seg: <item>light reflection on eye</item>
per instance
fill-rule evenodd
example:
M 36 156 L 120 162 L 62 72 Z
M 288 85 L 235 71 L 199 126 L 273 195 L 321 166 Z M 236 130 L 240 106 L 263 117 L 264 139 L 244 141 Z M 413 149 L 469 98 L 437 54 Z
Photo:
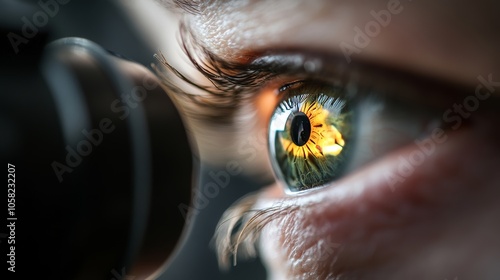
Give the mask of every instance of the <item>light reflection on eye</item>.
M 285 89 L 286 98 L 277 106 L 271 118 L 269 132 L 269 141 L 273 164 L 277 176 L 285 182 L 290 192 L 296 192 L 323 185 L 339 177 L 346 167 L 348 153 L 352 145 L 352 112 L 346 98 L 342 96 L 340 89 L 326 85 L 314 83 L 312 84 L 303 84 Z

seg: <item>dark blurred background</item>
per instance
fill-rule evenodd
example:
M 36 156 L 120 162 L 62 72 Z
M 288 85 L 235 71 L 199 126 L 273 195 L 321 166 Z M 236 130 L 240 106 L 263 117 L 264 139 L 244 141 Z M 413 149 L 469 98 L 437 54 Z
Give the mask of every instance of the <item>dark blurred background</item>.
M 140 34 L 137 27 L 116 2 L 107 0 L 92 1 L 86 0 L 66 0 L 55 16 L 50 17 L 47 24 L 38 30 L 37 34 L 26 43 L 21 43 L 15 48 L 5 35 L 10 28 L 19 28 L 23 23 L 23 17 L 30 19 L 40 8 L 38 1 L 0 0 L 0 27 L 3 31 L 1 62 L 2 66 L 0 82 L 11 78 L 9 67 L 19 66 L 21 72 L 29 76 L 31 72 L 22 65 L 30 65 L 35 68 L 45 45 L 57 39 L 67 37 L 81 37 L 92 41 L 109 51 L 150 68 L 152 62 L 157 63 L 153 57 L 157 46 L 150 46 Z M 158 279 L 241 279 L 265 279 L 265 272 L 259 260 L 247 261 L 241 261 L 228 272 L 221 273 L 218 268 L 214 251 L 210 246 L 210 241 L 215 230 L 216 225 L 224 210 L 237 199 L 245 194 L 261 187 L 261 183 L 241 175 L 232 177 L 229 186 L 221 189 L 219 195 L 211 199 L 208 205 L 193 219 L 194 223 L 190 226 L 189 234 L 175 256 L 169 260 L 169 264 Z M 196 189 L 212 179 L 207 175 L 209 171 L 224 171 L 224 167 L 214 166 L 207 162 L 200 162 L 199 169 L 194 169 L 194 175 L 198 178 Z M 4 91 L 0 93 L 3 98 L 7 95 L 16 95 L 16 92 L 8 92 Z M 116 279 L 116 275 L 110 272 L 109 279 Z M 18 269 L 30 269 L 20 263 Z M 16 48 L 24 54 L 20 55 L 16 54 Z M 44 110 L 54 110 L 50 106 Z M 44 279 L 42 272 L 39 279 Z M 37 119 L 36 114 L 30 118 Z M 31 112 L 23 112 L 29 116 Z M 38 113 L 44 113 L 42 108 Z M 1 145 L 8 145 L 4 141 Z M 127 279 L 135 279 L 131 276 Z

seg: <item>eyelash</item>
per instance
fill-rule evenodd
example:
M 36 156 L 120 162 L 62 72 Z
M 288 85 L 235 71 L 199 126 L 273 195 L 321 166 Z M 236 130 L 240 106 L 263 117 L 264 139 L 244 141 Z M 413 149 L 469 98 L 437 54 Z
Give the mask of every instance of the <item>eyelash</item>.
M 187 96 L 192 97 L 193 95 L 180 89 L 169 82 L 170 78 L 169 75 L 173 75 L 190 85 L 207 93 L 214 97 L 226 98 L 240 96 L 242 92 L 251 89 L 258 88 L 265 81 L 271 78 L 274 74 L 250 67 L 246 64 L 227 61 L 218 56 L 197 42 L 195 35 L 185 23 L 181 23 L 180 28 L 181 41 L 183 50 L 192 64 L 197 70 L 201 74 L 212 83 L 213 87 L 209 87 L 201 85 L 181 73 L 166 60 L 162 53 L 155 54 L 155 58 L 167 69 L 167 74 L 155 67 L 156 72 L 165 78 L 166 85 L 172 87 L 173 90 Z M 211 106 L 216 105 L 205 101 L 199 102 L 199 105 L 207 105 Z M 229 107 L 235 104 L 228 104 Z M 220 100 L 216 101 L 220 104 Z

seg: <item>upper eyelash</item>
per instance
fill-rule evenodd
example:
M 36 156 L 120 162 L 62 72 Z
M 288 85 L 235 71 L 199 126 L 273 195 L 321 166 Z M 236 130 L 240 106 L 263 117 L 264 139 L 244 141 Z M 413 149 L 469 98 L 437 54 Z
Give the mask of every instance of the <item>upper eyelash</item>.
M 277 74 L 265 71 L 258 66 L 228 61 L 218 56 L 199 43 L 194 34 L 186 23 L 181 23 L 180 28 L 181 42 L 183 50 L 192 64 L 197 70 L 200 73 L 211 82 L 213 86 L 209 87 L 198 84 L 180 72 L 168 62 L 162 54 L 155 54 L 155 56 L 160 63 L 165 66 L 168 74 L 172 74 L 183 81 L 209 94 L 218 100 L 214 102 L 207 100 L 193 99 L 202 105 L 219 106 L 222 104 L 230 107 L 234 107 L 236 101 L 241 97 L 242 93 L 252 89 L 260 87 L 264 82 Z M 192 94 L 183 91 L 171 83 L 166 75 L 160 71 L 155 67 L 157 73 L 164 78 L 163 80 L 170 89 L 177 93 L 181 93 L 188 96 L 192 96 Z

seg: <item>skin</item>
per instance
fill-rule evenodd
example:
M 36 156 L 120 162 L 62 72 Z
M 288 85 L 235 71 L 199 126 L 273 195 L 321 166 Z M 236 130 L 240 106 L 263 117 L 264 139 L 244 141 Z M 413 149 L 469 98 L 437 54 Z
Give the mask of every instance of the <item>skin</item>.
M 451 98 L 443 110 L 454 109 L 464 122 L 439 137 L 426 136 L 436 146 L 422 164 L 418 164 L 395 185 L 382 174 L 400 174 L 401 158 L 410 158 L 412 153 L 420 149 L 413 141 L 387 152 L 341 179 L 326 186 L 296 195 L 285 194 L 283 184 L 278 181 L 262 191 L 254 209 L 264 209 L 278 202 L 300 208 L 274 220 L 264 228 L 258 245 L 271 279 L 456 279 L 499 279 L 500 241 L 500 207 L 498 203 L 500 175 L 499 117 L 495 110 L 500 89 L 500 41 L 498 34 L 500 26 L 497 16 L 500 6 L 493 1 L 400 1 L 399 12 L 392 15 L 390 23 L 358 53 L 351 56 L 353 60 L 368 61 L 381 65 L 427 75 L 471 90 L 467 96 L 472 96 L 480 83 L 477 76 L 488 77 L 491 73 L 490 96 L 474 112 L 464 112 L 457 109 L 464 97 Z M 166 29 L 158 30 L 158 23 L 152 24 L 140 12 L 154 13 L 145 6 L 135 12 L 140 23 L 164 49 L 168 49 L 167 58 L 177 69 L 204 83 L 202 78 L 183 57 L 176 38 L 176 27 L 182 19 L 190 23 L 197 38 L 213 52 L 228 60 L 241 61 L 247 54 L 280 48 L 345 55 L 340 46 L 343 41 L 354 45 L 355 25 L 362 28 L 373 19 L 371 11 L 388 10 L 388 1 L 253 1 L 249 4 L 215 2 L 208 5 L 201 14 L 189 15 L 177 10 L 167 18 L 157 11 L 155 16 Z M 265 141 L 255 141 L 255 157 L 238 151 L 238 146 L 228 145 L 264 131 L 279 98 L 275 93 L 275 84 L 271 83 L 256 94 L 252 103 L 243 107 L 235 116 L 243 126 L 225 128 L 224 133 L 212 133 L 216 124 L 190 119 L 192 131 L 198 143 L 202 159 L 220 163 L 232 158 L 242 162 L 246 173 L 273 178 Z M 255 118 L 244 118 L 252 111 Z

